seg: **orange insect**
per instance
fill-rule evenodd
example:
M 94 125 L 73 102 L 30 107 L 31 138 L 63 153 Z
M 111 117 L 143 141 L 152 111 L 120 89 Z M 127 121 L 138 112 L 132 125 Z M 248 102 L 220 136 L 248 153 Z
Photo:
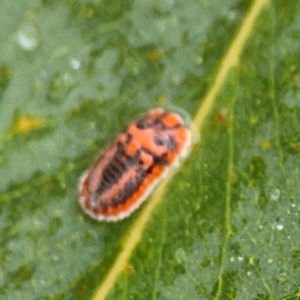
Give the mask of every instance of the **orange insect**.
M 129 124 L 124 132 L 120 133 L 110 146 L 98 158 L 88 171 L 85 172 L 81 179 L 79 189 L 80 203 L 85 212 L 95 219 L 102 221 L 118 221 L 128 216 L 142 204 L 161 178 L 165 175 L 170 167 L 178 164 L 179 159 L 186 156 L 190 145 L 191 135 L 182 118 L 177 114 L 167 112 L 160 108 L 149 112 L 137 120 Z

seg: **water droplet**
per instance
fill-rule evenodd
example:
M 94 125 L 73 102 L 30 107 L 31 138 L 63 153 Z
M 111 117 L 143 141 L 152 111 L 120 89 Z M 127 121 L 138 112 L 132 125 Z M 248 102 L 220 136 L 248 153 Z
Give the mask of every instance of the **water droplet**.
M 245 261 L 244 260 L 244 256 L 241 255 L 237 256 L 238 263 L 239 262 Z
M 295 203 L 291 203 L 291 207 L 294 208 L 296 207 L 296 204 Z
M 70 60 L 70 64 L 73 69 L 76 70 L 80 68 L 81 64 L 81 63 L 78 59 L 72 58 Z
M 273 263 L 273 259 L 268 259 L 268 261 L 266 261 L 270 264 Z
M 40 42 L 40 38 L 39 31 L 36 25 L 32 23 L 25 23 L 20 29 L 17 34 L 16 39 L 21 48 L 26 51 L 31 51 L 35 50 L 38 46 Z
M 279 189 L 275 188 L 272 192 L 271 190 L 270 196 L 271 200 L 276 201 L 280 198 L 281 192 Z
M 277 230 L 281 230 L 279 231 L 283 230 L 284 226 L 281 222 L 275 222 L 275 228 L 276 226 Z

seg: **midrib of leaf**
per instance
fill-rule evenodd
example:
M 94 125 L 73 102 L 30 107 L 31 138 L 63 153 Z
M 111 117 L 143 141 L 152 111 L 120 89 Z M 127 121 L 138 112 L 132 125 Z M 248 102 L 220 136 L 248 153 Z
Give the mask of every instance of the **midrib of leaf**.
M 255 0 L 244 18 L 238 31 L 222 60 L 217 74 L 215 79 L 201 103 L 193 120 L 191 131 L 201 131 L 203 124 L 211 109 L 220 90 L 228 76 L 229 72 L 239 61 L 241 53 L 248 38 L 253 29 L 256 20 L 268 0 Z M 174 169 L 154 192 L 137 219 L 125 235 L 126 237 L 123 248 L 117 256 L 106 276 L 94 294 L 91 300 L 100 300 L 105 299 L 110 290 L 111 290 L 119 275 L 125 267 L 132 253 L 141 239 L 146 225 L 151 218 L 155 209 L 162 200 L 168 186 L 176 172 Z M 227 223 L 227 233 L 222 246 L 225 252 L 230 232 L 230 227 L 228 218 L 231 215 L 227 215 L 226 221 Z M 217 299 L 221 295 L 222 281 L 219 276 L 219 285 L 216 297 Z M 230 203 L 230 196 L 228 197 L 226 208 Z M 227 207 L 227 214 L 230 213 Z M 230 171 L 230 165 L 227 170 Z M 221 267 L 225 264 L 222 262 Z
M 154 286 L 152 292 L 151 299 L 154 300 L 156 299 L 156 284 L 158 281 L 160 275 L 162 264 L 163 246 L 165 244 L 166 240 L 166 222 L 164 218 L 163 221 L 162 220 L 160 230 L 161 232 L 160 237 L 160 241 L 157 248 L 158 252 L 157 250 L 156 262 L 157 268 L 155 269 L 154 278 Z

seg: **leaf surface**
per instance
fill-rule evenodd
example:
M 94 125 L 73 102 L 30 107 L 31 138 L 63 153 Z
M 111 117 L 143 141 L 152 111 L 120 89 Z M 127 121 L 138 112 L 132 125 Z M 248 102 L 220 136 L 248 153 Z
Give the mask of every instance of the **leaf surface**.
M 2 0 L 0 14 L 0 189 L 0 232 L 1 237 L 0 260 L 0 289 L 5 299 L 92 299 L 94 293 L 105 281 L 117 257 L 123 253 L 132 231 L 145 206 L 120 223 L 99 223 L 84 215 L 78 204 L 77 186 L 79 178 L 98 153 L 137 115 L 165 103 L 184 109 L 193 117 L 222 66 L 221 60 L 234 39 L 250 7 L 249 1 L 226 0 L 198 1 L 32 1 L 14 3 Z M 201 131 L 201 142 L 195 145 L 189 157 L 168 185 L 162 198 L 138 239 L 137 248 L 131 251 L 131 256 L 106 299 L 300 299 L 299 170 L 300 133 L 299 64 L 299 4 L 290 0 L 269 3 L 256 21 L 238 65 L 229 74 Z

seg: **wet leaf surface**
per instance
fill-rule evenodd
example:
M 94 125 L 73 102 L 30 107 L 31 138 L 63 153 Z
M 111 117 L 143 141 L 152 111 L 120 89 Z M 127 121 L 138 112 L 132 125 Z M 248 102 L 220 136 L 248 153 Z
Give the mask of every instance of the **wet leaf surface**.
M 234 37 L 249 7 L 248 1 L 227 0 L 197 1 L 30 1 L 14 3 L 7 0 L 2 0 L 0 14 L 0 219 L 1 248 L 0 253 L 0 288 L 3 299 L 89 299 L 105 278 L 116 256 L 122 251 L 128 230 L 141 210 L 122 222 L 110 224 L 93 221 L 82 212 L 78 204 L 77 187 L 79 178 L 97 154 L 137 115 L 160 105 L 174 105 L 194 116 L 202 99 L 220 67 L 220 60 Z M 157 208 L 127 266 L 118 279 L 107 299 L 300 299 L 299 168 L 300 162 L 299 33 L 299 4 L 291 0 L 274 2 L 266 6 L 256 23 L 238 66 L 231 72 L 201 133 L 201 142 L 195 145 L 191 154 L 171 183 L 162 203 Z

